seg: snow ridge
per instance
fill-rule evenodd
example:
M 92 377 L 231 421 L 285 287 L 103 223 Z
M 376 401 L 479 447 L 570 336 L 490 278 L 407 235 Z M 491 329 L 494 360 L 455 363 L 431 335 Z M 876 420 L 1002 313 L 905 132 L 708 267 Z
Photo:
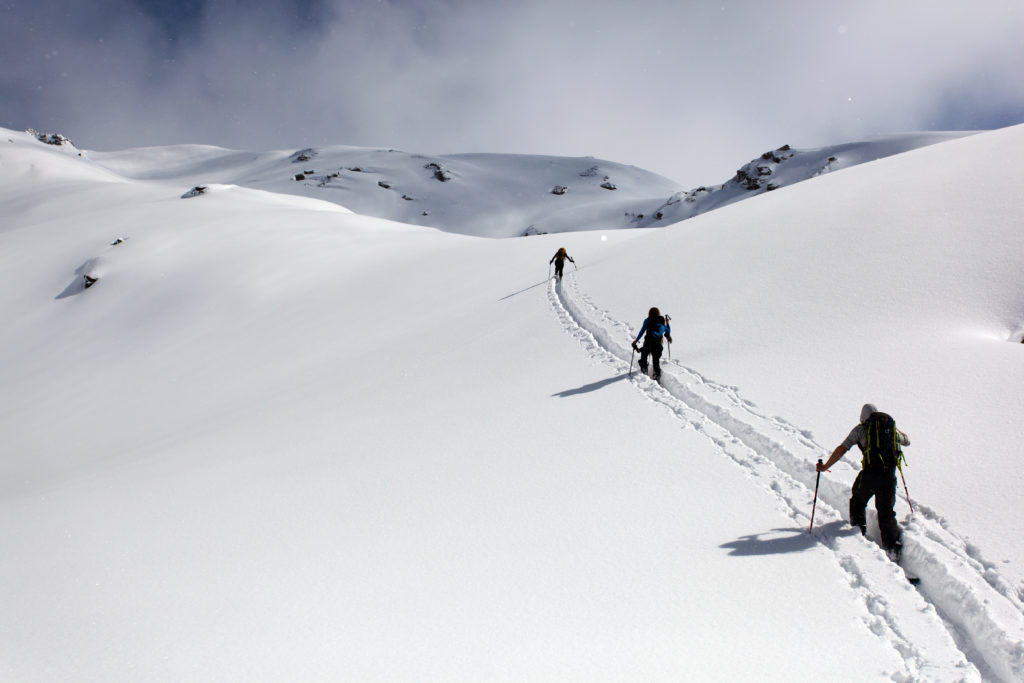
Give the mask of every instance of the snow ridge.
M 769 191 L 901 152 L 967 135 L 963 132 L 902 134 L 816 149 L 796 149 L 786 145 L 764 153 L 740 167 L 733 178 L 721 184 L 685 189 L 670 179 L 636 167 L 596 158 L 481 153 L 426 155 L 391 149 L 344 146 L 308 147 L 294 151 L 253 152 L 194 145 L 186 145 L 85 153 L 90 162 L 126 179 L 176 181 L 187 187 L 213 184 L 234 185 L 332 202 L 356 213 L 464 234 L 501 238 L 590 230 L 663 227 Z
M 893 680 L 961 681 L 966 680 L 1024 681 L 1024 606 L 1007 581 L 931 509 L 915 502 L 915 512 L 904 519 L 904 567 L 922 580 L 915 591 L 877 544 L 877 518 L 869 509 L 869 543 L 848 525 L 840 511 L 847 508 L 849 485 L 826 475 L 820 480 L 814 536 L 834 553 L 855 594 L 864 602 L 864 624 L 900 654 L 906 667 L 892 674 Z M 649 400 L 681 419 L 685 428 L 696 430 L 714 443 L 721 453 L 745 469 L 755 482 L 776 497 L 803 534 L 807 532 L 815 482 L 813 463 L 829 453 L 805 432 L 781 418 L 762 415 L 754 404 L 742 398 L 737 388 L 715 383 L 677 360 L 663 357 L 661 386 L 635 368 L 629 381 Z M 599 308 L 579 291 L 578 273 L 549 286 L 549 300 L 565 331 L 582 343 L 588 355 L 625 375 L 631 365 L 630 327 Z

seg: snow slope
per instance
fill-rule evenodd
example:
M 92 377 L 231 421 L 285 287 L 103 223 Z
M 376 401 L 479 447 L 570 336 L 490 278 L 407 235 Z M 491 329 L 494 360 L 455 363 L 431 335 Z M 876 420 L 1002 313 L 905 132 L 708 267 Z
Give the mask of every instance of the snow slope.
M 661 230 L 582 231 L 517 240 L 480 239 L 351 213 L 334 203 L 218 183 L 188 199 L 179 177 L 129 179 L 76 154 L 7 130 L 0 137 L 0 262 L 10 283 L 0 294 L 0 420 L 0 546 L 0 680 L 250 680 L 1020 680 L 1024 673 L 1023 536 L 1014 501 L 1021 485 L 1013 457 L 1022 410 L 1010 397 L 1022 378 L 1021 196 L 1012 179 L 1024 126 L 942 143 L 784 188 Z M 855 466 L 850 456 L 822 478 L 813 534 L 808 534 L 814 463 L 846 436 L 865 400 L 893 413 L 912 438 L 907 479 L 917 512 L 896 506 L 906 529 L 908 567 L 923 577 L 915 590 L 873 542 L 851 532 L 842 519 Z M 628 341 L 650 304 L 672 312 L 675 341 L 662 388 L 630 369 Z M 548 258 L 562 244 L 578 262 L 560 286 L 546 280 Z M 183 152 L 179 162 L 215 173 L 219 154 L 190 161 Z
M 768 151 L 740 168 L 732 179 L 717 186 L 704 186 L 676 193 L 654 211 L 649 211 L 641 222 L 645 226 L 666 225 L 690 218 L 727 205 L 828 173 L 971 134 L 960 132 L 917 133 L 879 136 L 863 141 L 812 149 L 795 149 L 787 145 Z
M 373 149 L 342 146 L 286 152 L 247 153 L 206 146 L 181 146 L 107 152 L 86 152 L 89 159 L 124 176 L 139 179 L 175 180 L 185 186 L 213 183 L 232 184 L 316 198 L 346 206 L 356 212 L 417 225 L 438 227 L 453 232 L 491 237 L 514 237 L 538 233 L 601 228 L 636 227 L 636 218 L 627 214 L 638 206 L 654 204 L 680 188 L 672 181 L 638 168 L 587 157 L 575 158 L 521 155 L 475 154 L 429 156 L 390 149 Z
M 576 231 L 666 226 L 734 202 L 836 170 L 965 135 L 961 133 L 916 133 L 880 137 L 869 140 L 817 149 L 797 150 L 785 146 L 743 165 L 734 178 L 717 186 L 684 190 L 670 180 L 635 167 L 589 157 L 576 158 L 498 154 L 464 154 L 429 156 L 393 150 L 338 146 L 283 152 L 250 153 L 207 146 L 188 145 L 83 154 L 98 164 L 128 178 L 179 182 L 184 188 L 211 183 L 232 184 L 332 201 L 362 214 L 476 236 L 507 237 Z

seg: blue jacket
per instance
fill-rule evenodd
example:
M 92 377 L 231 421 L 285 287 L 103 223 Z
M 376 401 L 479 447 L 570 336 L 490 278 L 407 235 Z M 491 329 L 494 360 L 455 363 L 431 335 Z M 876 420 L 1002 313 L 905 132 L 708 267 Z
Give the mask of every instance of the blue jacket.
M 670 335 L 671 333 L 670 325 L 667 323 L 659 324 L 651 329 L 650 332 L 653 337 L 659 338 L 666 334 Z M 635 341 L 639 341 L 644 334 L 648 331 L 648 325 L 650 321 L 649 318 L 644 320 L 640 330 L 635 340 Z

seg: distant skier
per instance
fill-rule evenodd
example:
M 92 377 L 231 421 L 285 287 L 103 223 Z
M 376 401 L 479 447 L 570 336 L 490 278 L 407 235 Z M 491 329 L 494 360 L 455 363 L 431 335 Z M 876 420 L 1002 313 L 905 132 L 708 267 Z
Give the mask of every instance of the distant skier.
M 886 414 L 879 412 L 873 404 L 866 404 L 862 407 L 860 422 L 834 451 L 828 461 L 816 465 L 817 472 L 822 472 L 831 468 L 855 443 L 863 453 L 862 468 L 852 487 L 849 508 L 851 525 L 858 527 L 862 534 L 866 534 L 866 507 L 870 499 L 874 496 L 883 546 L 892 559 L 898 562 L 902 549 L 901 533 L 894 509 L 897 485 L 896 473 L 902 464 L 902 446 L 910 446 L 910 440 L 907 434 L 897 429 L 893 418 Z
M 567 253 L 565 248 L 561 246 L 549 262 L 549 265 L 554 262 L 555 266 L 555 273 L 558 279 L 561 280 L 563 275 L 563 269 L 565 260 L 567 259 L 575 264 L 575 261 Z
M 641 355 L 639 365 L 643 373 L 647 375 L 648 367 L 648 356 L 652 358 L 653 372 L 653 378 L 659 381 L 661 376 L 660 359 L 662 352 L 663 338 L 672 343 L 670 326 L 666 317 L 661 315 L 658 307 L 651 307 L 648 316 L 644 321 L 636 338 L 632 343 L 633 350 L 639 350 Z M 637 344 L 642 336 L 644 340 L 642 348 L 637 349 Z

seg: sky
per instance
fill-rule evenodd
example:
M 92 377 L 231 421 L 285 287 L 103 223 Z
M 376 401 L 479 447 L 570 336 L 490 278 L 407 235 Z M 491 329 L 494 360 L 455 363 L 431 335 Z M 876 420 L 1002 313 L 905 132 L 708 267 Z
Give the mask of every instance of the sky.
M 816 147 L 906 131 L 992 129 L 1024 122 L 1024 47 L 1024 4 L 1016 0 L 827 2 L 543 0 L 323 0 L 242 2 L 238 0 L 0 0 L 0 126 L 64 133 L 81 148 L 99 150 L 194 142 L 261 151 L 328 145 L 384 147 L 428 154 L 487 152 L 590 156 L 636 165 L 690 187 L 724 181 L 751 158 L 778 146 Z

